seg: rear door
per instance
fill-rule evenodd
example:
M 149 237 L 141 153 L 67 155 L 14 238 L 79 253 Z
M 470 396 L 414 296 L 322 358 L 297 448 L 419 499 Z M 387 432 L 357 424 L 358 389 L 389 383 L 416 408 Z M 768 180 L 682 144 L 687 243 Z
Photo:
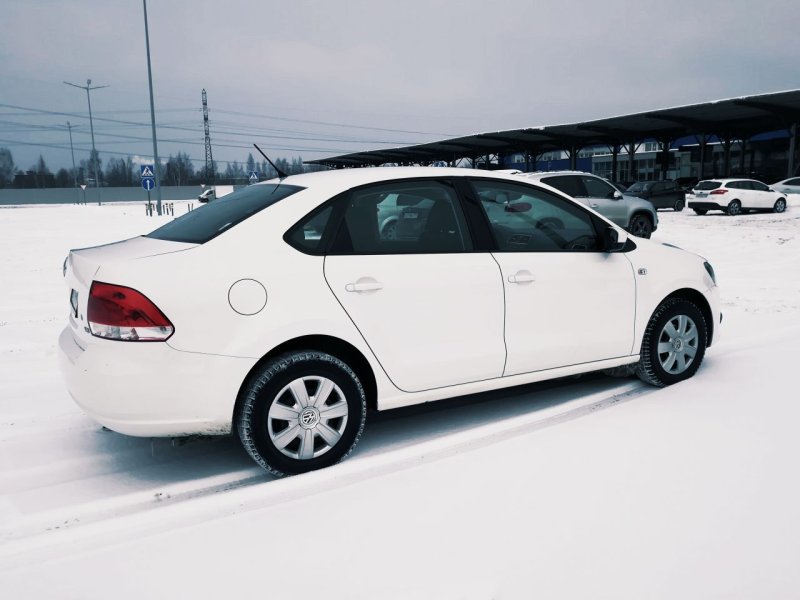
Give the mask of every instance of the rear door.
M 489 252 L 476 251 L 458 196 L 452 183 L 444 178 L 383 183 L 354 189 L 340 199 L 338 231 L 324 262 L 324 274 L 329 287 L 373 351 L 393 383 L 404 391 L 413 392 L 493 378 L 502 376 L 505 359 L 503 285 L 499 267 Z M 406 199 L 404 210 L 412 213 L 402 217 L 395 240 L 381 234 L 378 204 L 392 193 Z

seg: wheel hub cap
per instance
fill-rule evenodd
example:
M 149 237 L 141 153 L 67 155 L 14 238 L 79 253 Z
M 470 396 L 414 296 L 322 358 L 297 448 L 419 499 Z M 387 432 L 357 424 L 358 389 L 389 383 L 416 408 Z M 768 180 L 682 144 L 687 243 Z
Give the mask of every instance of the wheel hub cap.
M 294 459 L 305 460 L 320 457 L 336 445 L 342 436 L 348 421 L 348 405 L 342 390 L 329 378 L 318 376 L 306 376 L 294 380 L 284 387 L 273 399 L 269 407 L 266 424 L 270 439 L 275 448 L 283 454 Z
M 699 339 L 699 332 L 695 323 L 692 318 L 686 315 L 677 315 L 667 322 L 659 335 L 657 349 L 659 362 L 665 371 L 674 375 L 678 375 L 686 371 L 693 363 L 698 349 Z

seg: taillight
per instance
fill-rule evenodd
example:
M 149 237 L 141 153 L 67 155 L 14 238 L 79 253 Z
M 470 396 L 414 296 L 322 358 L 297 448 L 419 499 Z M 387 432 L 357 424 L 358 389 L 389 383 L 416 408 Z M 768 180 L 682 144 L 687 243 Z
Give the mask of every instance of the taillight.
M 708 194 L 713 195 L 719 195 L 727 193 L 728 190 L 726 189 L 716 189 L 714 190 L 713 190 Z
M 164 314 L 145 296 L 132 288 L 95 281 L 91 285 L 88 303 L 87 317 L 92 335 L 103 338 L 126 341 L 165 341 L 174 333 L 174 327 Z

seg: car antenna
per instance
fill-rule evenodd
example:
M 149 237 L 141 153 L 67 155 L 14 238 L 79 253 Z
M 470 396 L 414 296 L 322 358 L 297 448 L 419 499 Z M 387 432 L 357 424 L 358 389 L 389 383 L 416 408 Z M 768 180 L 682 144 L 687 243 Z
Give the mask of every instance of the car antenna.
M 277 167 L 265 153 L 254 143 L 253 145 L 256 149 L 269 163 L 276 172 L 279 178 L 282 179 L 288 177 L 288 174 L 283 171 Z

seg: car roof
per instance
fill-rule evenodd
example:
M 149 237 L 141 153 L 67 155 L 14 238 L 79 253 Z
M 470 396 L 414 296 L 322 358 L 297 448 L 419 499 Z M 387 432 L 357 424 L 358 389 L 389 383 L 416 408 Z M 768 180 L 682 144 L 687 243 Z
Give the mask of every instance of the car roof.
M 591 173 L 579 171 L 571 170 L 560 170 L 558 171 L 536 171 L 532 172 L 522 173 L 519 175 L 532 179 L 536 179 L 547 176 L 560 175 L 588 175 L 598 177 L 598 176 Z
M 399 179 L 425 177 L 477 177 L 502 179 L 510 181 L 519 181 L 520 176 L 502 172 L 464 168 L 438 167 L 365 167 L 337 169 L 292 175 L 280 180 L 275 178 L 254 185 L 259 185 L 268 183 L 273 184 L 278 182 L 305 187 L 324 187 L 331 186 L 345 189 L 366 184 Z

